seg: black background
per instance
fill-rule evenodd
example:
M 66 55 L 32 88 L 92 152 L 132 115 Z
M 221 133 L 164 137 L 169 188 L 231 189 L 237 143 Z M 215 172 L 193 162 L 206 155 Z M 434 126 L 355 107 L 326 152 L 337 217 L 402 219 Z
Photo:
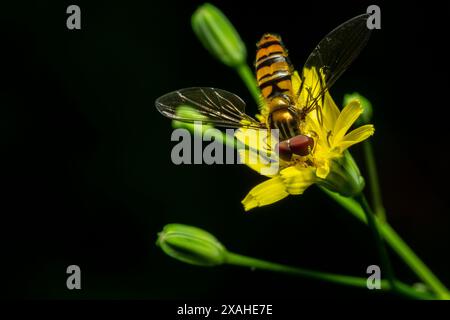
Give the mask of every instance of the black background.
M 155 111 L 154 100 L 168 91 L 191 86 L 214 86 L 234 92 L 250 102 L 251 98 L 236 73 L 213 59 L 198 42 L 190 28 L 190 16 L 201 2 L 177 1 L 10 2 L 1 4 L 0 34 L 2 58 L 0 62 L 1 184 L 1 233 L 2 296 L 10 298 L 297 298 L 392 298 L 357 289 L 350 289 L 282 275 L 231 267 L 203 268 L 182 264 L 164 255 L 155 245 L 156 235 L 166 223 L 178 222 L 202 227 L 216 235 L 230 250 L 268 260 L 326 271 L 365 276 L 366 266 L 379 263 L 368 230 L 313 187 L 302 196 L 290 197 L 272 206 L 244 213 L 240 202 L 250 189 L 264 179 L 244 166 L 176 166 L 171 163 L 170 122 Z M 347 19 L 364 12 L 369 4 L 379 4 L 382 14 L 382 29 L 374 33 L 366 49 L 333 88 L 332 95 L 339 105 L 345 92 L 359 91 L 374 104 L 376 133 L 373 138 L 388 217 L 392 225 L 445 284 L 450 284 L 448 172 L 448 85 L 446 35 L 449 11 L 445 5 L 429 2 L 317 1 L 275 2 L 213 1 L 233 22 L 248 47 L 250 64 L 254 58 L 254 44 L 264 32 L 281 33 L 295 67 L 299 68 L 321 37 Z M 66 267 L 72 264 L 80 265 L 82 272 L 82 291 L 69 291 L 66 287 Z M 71 31 L 66 28 L 66 7 L 78 3 L 82 13 L 82 30 Z M 403 280 L 411 283 L 418 281 L 403 263 L 394 258 L 396 273 Z M 362 160 L 360 147 L 351 148 L 356 158 Z M 248 103 L 249 114 L 256 111 L 255 105 Z

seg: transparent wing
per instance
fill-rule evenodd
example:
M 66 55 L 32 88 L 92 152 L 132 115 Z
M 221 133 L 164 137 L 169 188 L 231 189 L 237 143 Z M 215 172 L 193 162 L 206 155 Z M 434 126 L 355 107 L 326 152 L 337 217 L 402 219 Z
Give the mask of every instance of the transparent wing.
M 370 36 L 371 30 L 367 28 L 367 20 L 370 14 L 364 14 L 355 17 L 345 22 L 336 28 L 323 38 L 309 56 L 302 71 L 301 79 L 302 81 L 298 96 L 303 96 L 302 114 L 305 114 L 316 108 L 319 103 L 323 101 L 325 93 L 337 80 L 359 54 L 366 44 Z
M 245 102 L 235 94 L 220 89 L 204 87 L 194 87 L 192 88 L 187 88 L 171 92 L 158 98 L 155 103 L 156 107 L 161 114 L 171 119 L 191 123 L 198 121 L 224 127 L 237 128 L 243 127 L 258 128 L 264 127 L 263 125 L 245 113 Z M 192 108 L 194 112 L 186 113 L 182 113 L 178 112 L 180 106 L 186 106 Z

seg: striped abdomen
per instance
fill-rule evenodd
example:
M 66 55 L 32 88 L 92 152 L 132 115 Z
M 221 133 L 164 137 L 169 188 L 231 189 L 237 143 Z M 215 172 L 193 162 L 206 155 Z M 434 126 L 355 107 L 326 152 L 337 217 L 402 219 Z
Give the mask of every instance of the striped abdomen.
M 293 106 L 293 94 L 291 78 L 292 70 L 288 57 L 287 51 L 283 45 L 280 37 L 270 34 L 265 34 L 257 44 L 256 65 L 256 77 L 263 97 L 266 101 L 269 113 L 267 121 L 268 127 L 274 129 L 278 129 L 281 141 L 289 139 L 300 134 L 298 119 L 296 115 L 291 112 L 289 108 Z
M 279 36 L 269 34 L 265 34 L 257 44 L 256 62 L 255 62 L 257 82 L 265 99 L 269 99 L 275 96 L 286 94 L 292 96 L 292 85 L 291 81 L 292 69 L 288 58 L 288 54 Z

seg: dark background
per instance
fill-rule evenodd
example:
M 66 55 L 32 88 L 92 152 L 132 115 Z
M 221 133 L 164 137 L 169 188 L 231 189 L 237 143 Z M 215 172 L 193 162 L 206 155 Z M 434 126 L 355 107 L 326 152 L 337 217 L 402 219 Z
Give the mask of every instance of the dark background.
M 0 62 L 1 184 L 1 295 L 8 298 L 299 298 L 392 298 L 357 289 L 350 289 L 283 275 L 231 267 L 203 268 L 182 264 L 166 256 L 155 245 L 156 235 L 166 223 L 178 222 L 202 227 L 216 235 L 230 250 L 273 261 L 327 271 L 364 276 L 367 265 L 379 263 L 369 231 L 315 188 L 309 189 L 304 196 L 290 197 L 275 205 L 244 213 L 240 202 L 250 189 L 264 179 L 244 166 L 176 166 L 171 163 L 170 122 L 155 111 L 154 100 L 168 91 L 191 86 L 213 86 L 235 92 L 251 103 L 251 98 L 237 74 L 213 59 L 201 46 L 191 30 L 189 17 L 201 2 L 168 1 L 89 1 L 2 2 L 0 17 L 1 58 Z M 265 31 L 282 34 L 294 65 L 300 68 L 310 51 L 325 34 L 347 19 L 364 12 L 369 4 L 379 4 L 382 11 L 382 29 L 374 33 L 366 49 L 333 88 L 333 96 L 339 105 L 345 92 L 359 91 L 374 103 L 376 133 L 373 138 L 385 203 L 390 223 L 444 283 L 450 284 L 450 224 L 448 190 L 448 122 L 445 111 L 448 107 L 448 54 L 443 43 L 449 16 L 447 6 L 428 2 L 330 1 L 296 1 L 295 5 L 278 1 L 272 3 L 213 1 L 231 20 L 248 46 L 250 63 L 254 58 L 254 44 Z M 66 28 L 66 7 L 71 4 L 81 5 L 82 30 L 72 32 Z M 72 264 L 80 265 L 82 272 L 82 290 L 69 291 L 66 287 L 66 267 Z M 397 276 L 410 283 L 418 280 L 393 254 Z M 357 159 L 361 159 L 360 146 L 351 149 Z M 255 106 L 249 102 L 249 113 L 256 112 Z

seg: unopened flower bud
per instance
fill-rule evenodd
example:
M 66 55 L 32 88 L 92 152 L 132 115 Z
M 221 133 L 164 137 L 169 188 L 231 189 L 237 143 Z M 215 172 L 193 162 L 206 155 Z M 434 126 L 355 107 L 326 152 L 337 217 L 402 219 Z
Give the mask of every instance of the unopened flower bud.
M 207 117 L 202 115 L 194 108 L 188 105 L 179 105 L 176 110 L 176 114 L 179 118 L 186 119 L 192 119 L 192 122 L 181 121 L 175 120 L 172 121 L 172 128 L 183 128 L 193 133 L 196 132 L 195 127 L 201 125 L 201 130 L 204 131 L 213 127 L 210 125 L 206 124 Z
M 348 150 L 346 150 L 341 158 L 332 160 L 330 171 L 326 179 L 319 179 L 318 184 L 332 191 L 340 194 L 346 197 L 352 197 L 361 193 L 365 185 L 365 182 L 356 163 Z
M 215 57 L 228 66 L 236 68 L 246 62 L 246 48 L 238 33 L 234 27 L 224 14 L 216 7 L 208 3 L 206 3 L 198 8 L 193 15 L 191 21 L 193 29 L 195 33 L 205 48 Z
M 224 263 L 226 258 L 227 252 L 226 248 L 211 234 L 199 228 L 191 226 L 179 224 L 168 224 L 163 229 L 163 231 L 158 234 L 157 245 L 168 255 L 183 262 L 195 265 L 204 266 L 216 266 Z

